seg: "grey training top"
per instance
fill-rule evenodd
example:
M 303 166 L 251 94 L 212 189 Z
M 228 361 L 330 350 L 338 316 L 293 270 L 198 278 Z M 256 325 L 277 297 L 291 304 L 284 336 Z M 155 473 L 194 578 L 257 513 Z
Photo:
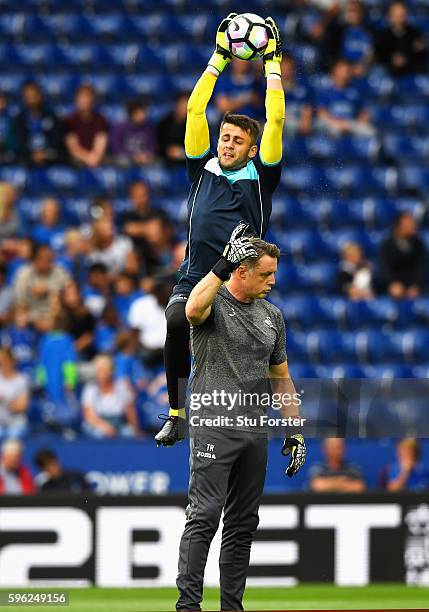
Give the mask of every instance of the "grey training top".
M 237 301 L 226 287 L 222 285 L 213 303 L 210 316 L 201 326 L 191 326 L 191 346 L 193 361 L 190 388 L 190 430 L 193 435 L 200 426 L 202 418 L 225 417 L 220 426 L 239 431 L 251 431 L 255 433 L 266 433 L 267 427 L 260 418 L 266 411 L 270 404 L 268 379 L 270 366 L 280 364 L 286 361 L 285 334 L 285 324 L 280 310 L 272 304 L 263 299 L 256 299 L 251 304 Z

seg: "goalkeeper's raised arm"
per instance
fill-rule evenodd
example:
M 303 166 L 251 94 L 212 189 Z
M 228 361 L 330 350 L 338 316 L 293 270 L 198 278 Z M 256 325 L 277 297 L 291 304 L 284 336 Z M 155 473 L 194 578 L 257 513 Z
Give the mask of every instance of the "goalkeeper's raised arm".
M 282 161 L 282 150 L 283 128 L 285 117 L 285 97 L 281 79 L 282 44 L 279 30 L 273 19 L 269 17 L 265 22 L 269 31 L 269 42 L 263 57 L 264 71 L 267 80 L 266 101 L 266 123 L 263 132 L 260 145 L 260 158 L 263 164 L 268 165 L 275 165 Z
M 212 95 L 218 77 L 231 60 L 231 54 L 228 50 L 225 38 L 225 33 L 230 22 L 237 14 L 231 13 L 222 21 L 218 28 L 216 36 L 216 44 L 214 52 L 209 60 L 207 68 L 196 84 L 188 101 L 188 106 L 185 139 L 185 153 L 188 158 L 195 158 L 202 157 L 209 149 L 210 145 L 209 128 L 206 116 L 206 109 Z

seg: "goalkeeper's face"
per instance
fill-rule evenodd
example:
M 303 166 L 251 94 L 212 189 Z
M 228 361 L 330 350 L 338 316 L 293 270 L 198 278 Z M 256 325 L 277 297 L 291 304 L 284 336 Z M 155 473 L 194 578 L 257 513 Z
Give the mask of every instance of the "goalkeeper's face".
M 218 143 L 218 147 L 217 151 L 220 165 L 223 170 L 237 170 L 245 166 L 249 160 L 255 157 L 258 147 L 254 144 L 250 135 L 247 131 L 233 124 L 228 123 L 224 123 L 221 128 Z
M 267 296 L 275 284 L 275 274 L 277 270 L 277 259 L 265 254 L 256 262 L 256 265 L 248 267 L 245 262 L 238 268 L 243 290 L 247 297 L 251 299 L 259 299 L 267 297 Z

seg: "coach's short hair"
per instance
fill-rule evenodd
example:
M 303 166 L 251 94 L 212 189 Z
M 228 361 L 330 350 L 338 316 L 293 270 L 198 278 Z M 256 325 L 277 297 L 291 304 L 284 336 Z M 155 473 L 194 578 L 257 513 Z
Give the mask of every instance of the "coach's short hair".
M 249 269 L 255 268 L 258 262 L 262 257 L 262 256 L 267 255 L 278 260 L 280 259 L 281 253 L 279 247 L 273 243 L 269 243 L 261 239 L 253 236 L 250 240 L 258 255 L 257 257 L 249 257 L 245 259 L 242 263 Z
M 246 115 L 231 113 L 233 112 L 226 112 L 223 117 L 220 128 L 222 129 L 223 125 L 227 123 L 232 124 L 237 126 L 248 133 L 251 137 L 252 145 L 256 144 L 260 134 L 261 127 L 258 121 Z

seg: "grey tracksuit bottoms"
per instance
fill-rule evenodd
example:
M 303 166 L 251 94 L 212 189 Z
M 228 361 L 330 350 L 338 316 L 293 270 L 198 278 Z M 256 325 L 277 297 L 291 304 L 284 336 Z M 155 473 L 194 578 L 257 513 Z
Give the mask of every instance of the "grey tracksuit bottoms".
M 201 433 L 191 434 L 190 445 L 190 479 L 188 496 L 189 502 L 186 512 L 187 520 L 180 544 L 177 585 L 179 593 L 176 610 L 198 611 L 202 600 L 204 571 L 210 544 L 217 530 L 222 510 L 224 510 L 221 550 L 219 562 L 220 574 L 221 611 L 243 611 L 242 602 L 249 562 L 251 543 L 259 522 L 258 511 L 265 481 L 267 458 L 267 437 L 250 432 L 240 432 L 224 429 L 205 428 Z

